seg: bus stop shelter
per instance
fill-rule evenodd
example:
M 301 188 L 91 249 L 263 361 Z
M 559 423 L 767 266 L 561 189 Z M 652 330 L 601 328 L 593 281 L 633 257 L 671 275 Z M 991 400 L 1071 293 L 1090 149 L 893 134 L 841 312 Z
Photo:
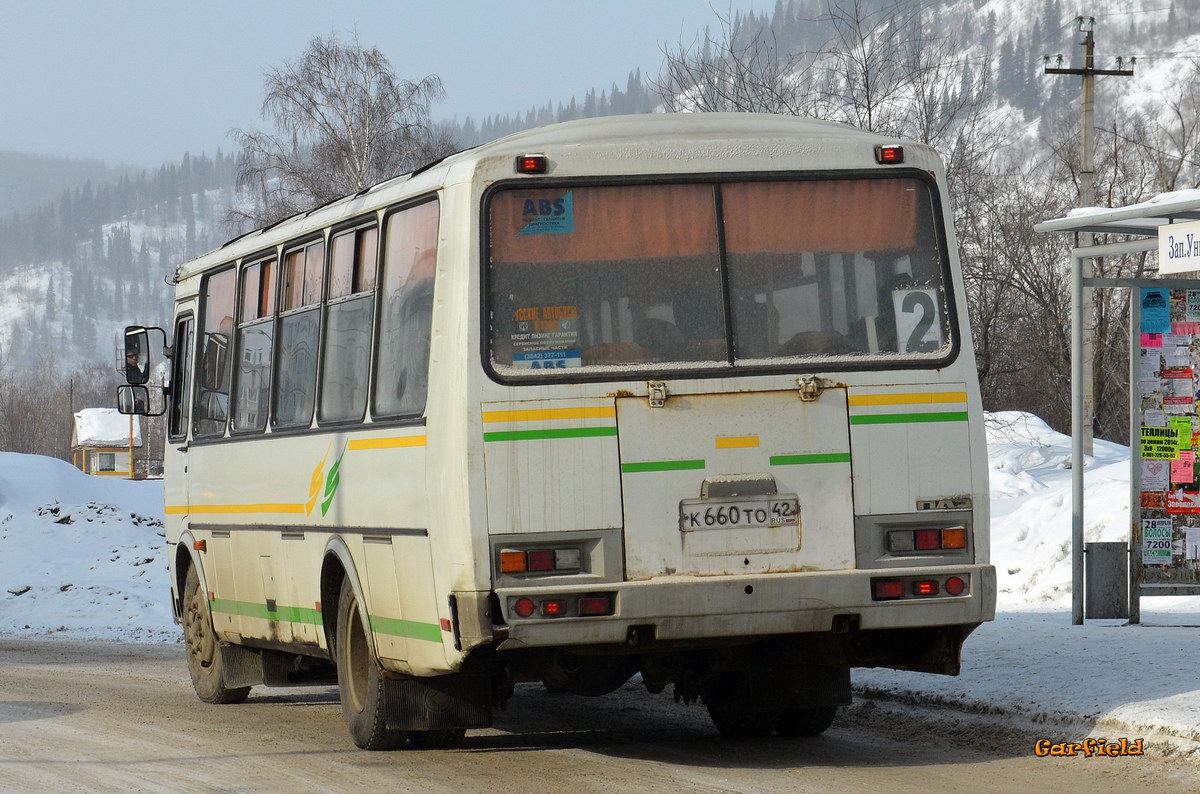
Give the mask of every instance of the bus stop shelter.
M 1140 622 L 1140 595 L 1200 595 L 1200 558 L 1200 548 L 1193 549 L 1186 544 L 1194 539 L 1200 544 L 1200 488 L 1190 491 L 1179 488 L 1174 513 L 1165 507 L 1174 492 L 1169 481 L 1161 505 L 1155 496 L 1147 500 L 1142 490 L 1142 462 L 1147 432 L 1166 434 L 1173 425 L 1147 429 L 1140 384 L 1150 364 L 1143 364 L 1144 343 L 1161 345 L 1161 333 L 1144 335 L 1143 299 L 1154 305 L 1145 307 L 1159 324 L 1164 314 L 1159 302 L 1166 298 L 1167 323 L 1173 322 L 1180 293 L 1185 301 L 1193 292 L 1200 312 L 1200 278 L 1170 279 L 1162 276 L 1200 271 L 1200 190 L 1186 190 L 1158 195 L 1148 201 L 1120 208 L 1084 208 L 1072 211 L 1068 216 L 1035 224 L 1035 232 L 1084 234 L 1119 235 L 1127 238 L 1119 242 L 1075 245 L 1071 253 L 1072 332 L 1071 337 L 1072 471 L 1072 623 L 1082 625 L 1084 618 L 1085 579 L 1084 514 L 1084 439 L 1085 401 L 1092 394 L 1091 383 L 1085 383 L 1084 318 L 1084 288 L 1127 288 L 1134 291 L 1130 301 L 1130 436 L 1131 448 L 1130 541 L 1128 549 L 1128 617 L 1131 623 Z M 1158 278 L 1096 278 L 1085 275 L 1084 261 L 1151 251 L 1159 251 Z M 1189 370 L 1191 397 L 1173 390 L 1171 399 L 1180 403 L 1167 406 L 1174 410 L 1190 405 L 1190 411 L 1173 414 L 1175 422 L 1196 415 L 1195 375 L 1200 373 L 1200 361 L 1189 360 L 1188 367 L 1167 365 L 1183 363 L 1179 344 L 1168 357 L 1152 356 L 1161 365 L 1155 373 L 1160 384 L 1184 382 L 1163 377 Z M 1167 336 L 1200 340 L 1200 323 L 1189 322 L 1185 304 L 1181 325 L 1169 328 Z M 1153 548 L 1149 558 L 1143 528 L 1168 535 L 1165 551 Z M 1194 515 L 1198 516 L 1171 532 L 1173 522 L 1180 523 L 1179 516 Z M 1187 441 L 1195 472 L 1194 432 Z M 1196 494 L 1194 508 L 1184 501 L 1183 494 Z M 1195 533 L 1189 530 L 1193 519 L 1198 524 Z

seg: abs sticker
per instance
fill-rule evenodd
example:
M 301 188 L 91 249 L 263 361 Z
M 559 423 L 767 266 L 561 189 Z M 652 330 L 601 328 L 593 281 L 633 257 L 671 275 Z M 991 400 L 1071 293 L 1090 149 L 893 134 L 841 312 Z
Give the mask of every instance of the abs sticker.
M 936 289 L 908 289 L 892 291 L 896 320 L 898 353 L 928 353 L 935 352 L 943 346 L 944 342 Z
M 521 203 L 522 225 L 517 236 L 551 234 L 574 234 L 573 192 L 568 192 L 560 197 L 549 196 L 527 198 Z
M 559 350 L 555 351 L 539 351 L 519 352 L 513 353 L 513 367 L 521 369 L 537 369 L 542 370 L 576 368 L 581 366 L 581 352 L 577 350 Z

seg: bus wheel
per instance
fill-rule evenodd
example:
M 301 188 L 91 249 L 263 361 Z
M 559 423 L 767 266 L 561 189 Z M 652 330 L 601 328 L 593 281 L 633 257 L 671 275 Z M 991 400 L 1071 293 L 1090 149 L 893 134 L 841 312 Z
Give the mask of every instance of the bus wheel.
M 361 618 L 358 603 L 349 579 L 344 578 L 338 603 L 336 643 L 336 668 L 343 714 L 353 741 L 360 748 L 368 750 L 392 750 L 401 747 L 407 738 L 405 731 L 386 728 L 385 690 L 380 670 L 372 657 L 368 640 Z
M 247 699 L 251 686 L 228 688 L 224 680 L 220 643 L 215 634 L 208 601 L 201 589 L 196 569 L 193 565 L 188 571 L 184 591 L 183 628 L 188 667 L 193 686 L 199 698 L 205 702 L 215 704 L 228 704 L 241 703 Z
M 826 731 L 832 723 L 837 709 L 833 706 L 791 709 L 784 710 L 781 714 L 776 730 L 779 735 L 790 737 L 817 736 Z
M 711 719 L 720 734 L 727 738 L 756 738 L 768 736 L 775 730 L 780 712 L 757 710 L 752 709 L 748 691 L 744 684 L 726 679 L 728 685 L 722 687 L 718 690 L 705 696 L 704 700 Z
M 424 731 L 409 731 L 409 739 L 415 749 L 454 749 L 460 746 L 465 735 L 466 728 L 453 728 Z

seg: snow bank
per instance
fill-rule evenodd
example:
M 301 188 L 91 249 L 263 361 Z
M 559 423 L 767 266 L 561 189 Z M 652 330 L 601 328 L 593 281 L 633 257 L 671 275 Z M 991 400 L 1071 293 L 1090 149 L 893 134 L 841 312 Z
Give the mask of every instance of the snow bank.
M 130 481 L 86 476 L 64 461 L 40 456 L 0 453 L 0 633 L 30 635 L 62 633 L 77 639 L 176 640 L 180 632 L 172 623 L 164 546 L 162 481 Z

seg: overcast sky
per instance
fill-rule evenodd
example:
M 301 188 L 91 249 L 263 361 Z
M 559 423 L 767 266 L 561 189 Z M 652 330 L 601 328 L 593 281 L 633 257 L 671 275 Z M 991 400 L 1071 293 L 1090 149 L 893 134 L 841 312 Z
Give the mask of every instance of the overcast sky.
M 656 77 L 662 62 L 661 45 L 689 41 L 705 26 L 718 27 L 713 8 L 771 10 L 774 0 L 566 0 L 516 3 L 503 0 L 396 0 L 375 2 L 345 0 L 0 0 L 0 150 L 95 158 L 152 167 L 188 152 L 197 153 L 232 149 L 229 129 L 261 127 L 262 78 L 267 69 L 299 56 L 312 36 L 357 31 L 362 45 L 380 47 L 401 77 L 416 78 L 437 73 L 445 84 L 447 99 L 434 108 L 435 119 L 521 112 L 552 99 L 557 102 L 617 83 L 623 89 L 631 68 Z

